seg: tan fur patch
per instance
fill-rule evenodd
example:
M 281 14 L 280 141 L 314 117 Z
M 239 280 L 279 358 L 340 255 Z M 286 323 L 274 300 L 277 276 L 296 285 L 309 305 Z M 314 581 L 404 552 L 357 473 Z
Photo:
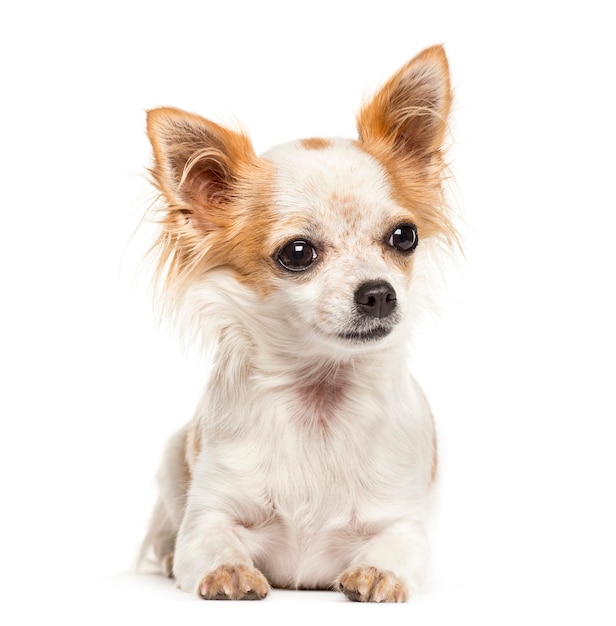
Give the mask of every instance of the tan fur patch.
M 308 138 L 300 141 L 300 145 L 304 148 L 308 150 L 322 150 L 330 146 L 332 144 L 329 140 L 321 138 Z
M 457 235 L 447 209 L 443 186 L 443 179 L 446 166 L 440 155 L 435 158 L 428 169 L 423 163 L 409 159 L 404 162 L 392 155 L 390 147 L 385 144 L 361 145 L 358 145 L 383 165 L 392 189 L 392 197 L 399 205 L 408 209 L 417 227 L 419 239 L 436 236 L 441 237 L 448 243 L 453 244 L 457 243 Z
M 228 215 L 224 225 L 212 234 L 207 256 L 204 260 L 204 269 L 219 266 L 228 266 L 236 272 L 238 280 L 264 295 L 270 292 L 272 287 L 269 265 L 269 250 L 265 247 L 277 219 L 272 209 L 274 166 L 270 163 L 259 160 L 241 171 L 233 191 L 234 203 L 227 207 Z
M 352 194 L 341 195 L 335 192 L 332 195 L 331 200 L 332 204 L 336 209 L 344 218 L 348 222 L 357 217 L 357 200 Z
M 330 369 L 325 368 L 317 375 L 307 373 L 305 381 L 301 380 L 295 388 L 300 401 L 298 408 L 301 420 L 306 426 L 323 430 L 327 429 L 335 413 L 336 408 L 340 406 L 345 400 L 348 389 L 348 367 L 338 365 Z

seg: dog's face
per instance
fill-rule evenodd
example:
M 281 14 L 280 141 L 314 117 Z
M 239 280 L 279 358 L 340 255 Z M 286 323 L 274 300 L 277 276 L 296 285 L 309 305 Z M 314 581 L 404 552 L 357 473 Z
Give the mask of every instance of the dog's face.
M 355 142 L 343 140 L 306 140 L 278 147 L 263 156 L 275 166 L 272 209 L 276 216 L 274 226 L 268 231 L 262 255 L 270 260 L 272 296 L 290 323 L 318 339 L 348 346 L 378 341 L 389 335 L 405 315 L 414 254 L 419 241 L 416 217 L 410 209 L 397 202 L 384 167 Z
M 399 71 L 362 109 L 358 118 L 359 140 L 308 139 L 280 146 L 257 158 L 247 137 L 192 114 L 173 109 L 157 109 L 148 115 L 148 131 L 155 153 L 154 180 L 165 202 L 159 246 L 161 270 L 172 293 L 180 293 L 189 285 L 205 281 L 212 270 L 223 267 L 231 270 L 236 280 L 252 289 L 260 310 L 253 315 L 269 317 L 281 335 L 302 336 L 312 342 L 351 349 L 376 345 L 392 337 L 406 318 L 412 296 L 411 280 L 416 255 L 421 253 L 423 241 L 434 237 L 450 241 L 456 237 L 443 209 L 442 190 L 443 155 L 442 148 L 451 99 L 447 63 L 441 47 L 426 50 Z

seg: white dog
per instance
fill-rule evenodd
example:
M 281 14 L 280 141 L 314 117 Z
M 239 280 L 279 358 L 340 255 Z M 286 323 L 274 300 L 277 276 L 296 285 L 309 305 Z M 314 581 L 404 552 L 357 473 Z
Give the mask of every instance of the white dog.
M 159 239 L 155 248 L 166 303 L 175 320 L 196 339 L 214 348 L 212 373 L 192 421 L 171 439 L 160 473 L 160 496 L 144 546 L 181 589 L 208 599 L 255 599 L 265 597 L 271 587 L 342 590 L 351 600 L 399 602 L 415 594 L 426 565 L 425 505 L 436 470 L 435 434 L 430 408 L 406 367 L 410 313 L 421 294 L 415 266 L 436 245 L 453 243 L 457 237 L 443 202 L 444 142 L 451 99 L 447 59 L 441 46 L 424 50 L 391 78 L 361 110 L 358 117 L 359 139 L 307 139 L 283 145 L 257 158 L 247 136 L 178 109 L 162 108 L 148 112 L 148 132 L 154 151 L 153 179 L 162 199 Z

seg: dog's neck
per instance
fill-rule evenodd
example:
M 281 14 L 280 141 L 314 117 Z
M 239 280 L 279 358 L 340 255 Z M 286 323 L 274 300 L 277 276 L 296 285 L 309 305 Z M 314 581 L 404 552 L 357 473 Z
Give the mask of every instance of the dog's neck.
M 336 338 L 329 339 L 318 335 L 312 330 L 289 324 L 288 320 L 280 319 L 280 311 L 273 307 L 266 307 L 250 289 L 231 280 L 228 274 L 221 270 L 212 274 L 208 282 L 189 293 L 179 309 L 178 320 L 187 332 L 185 339 L 189 345 L 205 344 L 208 348 L 215 347 L 214 353 L 213 374 L 219 382 L 226 381 L 226 385 L 237 388 L 256 380 L 265 387 L 283 385 L 300 385 L 307 390 L 319 390 L 317 395 L 326 396 L 329 388 L 340 386 L 343 380 L 386 381 L 396 377 L 397 373 L 403 371 L 407 353 L 406 328 L 395 328 L 390 337 L 359 345 L 347 344 Z
M 334 346 L 323 347 L 318 341 L 312 344 L 304 337 L 294 342 L 288 338 L 283 341 L 275 341 L 265 334 L 254 332 L 254 326 L 229 329 L 221 335 L 216 352 L 214 369 L 219 377 L 225 377 L 237 381 L 238 377 L 255 382 L 264 389 L 289 386 L 301 388 L 306 395 L 326 399 L 335 390 L 352 384 L 371 381 L 377 384 L 396 378 L 399 372 L 405 371 L 406 349 L 403 341 L 383 341 L 376 345 L 359 346 L 354 349 L 338 349 Z

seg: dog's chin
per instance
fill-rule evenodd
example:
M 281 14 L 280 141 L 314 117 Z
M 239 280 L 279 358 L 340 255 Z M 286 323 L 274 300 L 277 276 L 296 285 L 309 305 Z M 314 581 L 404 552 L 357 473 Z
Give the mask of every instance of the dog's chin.
M 362 344 L 378 342 L 379 341 L 390 335 L 394 327 L 392 326 L 378 326 L 378 327 L 362 330 L 356 330 L 348 332 L 340 333 L 338 337 L 352 344 Z
M 375 350 L 387 349 L 400 326 L 399 320 L 389 320 L 379 323 L 350 323 L 336 328 L 305 324 L 301 331 L 305 340 L 309 342 L 311 349 L 317 353 L 327 354 L 333 357 L 342 356 L 348 356 L 359 353 L 371 352 Z

